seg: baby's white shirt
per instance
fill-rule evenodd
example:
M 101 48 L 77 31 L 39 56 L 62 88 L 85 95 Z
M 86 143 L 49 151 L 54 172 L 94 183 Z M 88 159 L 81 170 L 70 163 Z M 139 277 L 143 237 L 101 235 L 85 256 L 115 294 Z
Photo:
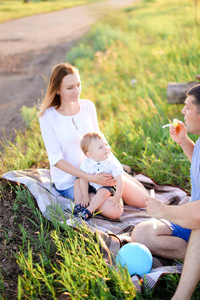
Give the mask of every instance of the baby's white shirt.
M 123 167 L 116 157 L 111 153 L 107 159 L 103 161 L 97 162 L 89 158 L 85 158 L 85 160 L 83 160 L 80 166 L 80 169 L 85 172 L 89 174 L 108 173 L 112 174 L 112 175 L 114 178 L 121 174 L 123 171 Z M 91 182 L 89 184 L 93 186 L 97 191 L 101 186 L 95 183 Z

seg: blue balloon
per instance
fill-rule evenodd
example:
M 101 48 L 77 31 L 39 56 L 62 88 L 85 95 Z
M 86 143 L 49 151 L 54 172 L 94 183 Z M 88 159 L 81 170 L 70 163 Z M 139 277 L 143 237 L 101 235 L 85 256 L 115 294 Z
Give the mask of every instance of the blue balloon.
M 128 266 L 127 267 L 130 275 L 138 274 L 138 275 L 142 276 L 145 274 L 149 273 L 152 267 L 153 260 L 152 255 L 149 249 L 145 246 L 139 243 L 133 242 L 125 245 L 118 251 L 116 259 L 117 263 L 122 265 L 122 267 Z

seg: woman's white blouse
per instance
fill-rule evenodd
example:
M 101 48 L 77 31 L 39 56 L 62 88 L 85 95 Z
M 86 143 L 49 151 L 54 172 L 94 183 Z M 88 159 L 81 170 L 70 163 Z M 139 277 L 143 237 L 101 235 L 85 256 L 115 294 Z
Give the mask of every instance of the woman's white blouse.
M 40 126 L 42 135 L 50 164 L 51 177 L 57 189 L 64 190 L 73 186 L 74 184 L 75 176 L 65 172 L 55 167 L 55 165 L 59 160 L 64 159 L 76 167 L 79 168 L 81 162 L 85 157 L 80 147 L 80 142 L 82 138 L 86 133 L 93 132 L 100 132 L 97 117 L 95 105 L 89 100 L 79 99 L 80 106 L 80 110 L 76 115 L 70 116 L 65 116 L 58 113 L 54 107 L 50 107 L 44 112 L 43 116 L 39 118 Z

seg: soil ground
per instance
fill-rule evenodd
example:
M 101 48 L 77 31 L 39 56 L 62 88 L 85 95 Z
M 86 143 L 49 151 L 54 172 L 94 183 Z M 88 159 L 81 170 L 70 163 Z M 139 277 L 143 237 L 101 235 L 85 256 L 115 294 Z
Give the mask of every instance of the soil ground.
M 0 24 L 0 120 L 0 140 L 5 139 L 10 139 L 10 135 L 13 128 L 19 130 L 23 126 L 20 109 L 23 106 L 31 107 L 38 104 L 38 99 L 41 99 L 44 94 L 49 76 L 54 65 L 66 60 L 66 54 L 83 35 L 89 30 L 91 25 L 111 10 L 123 7 L 133 3 L 136 0 L 106 0 L 108 1 L 94 3 L 82 6 L 49 13 L 41 14 L 10 21 Z
M 20 246 L 21 248 L 23 244 L 22 239 L 22 234 L 19 225 L 21 224 L 28 234 L 32 235 L 31 230 L 32 226 L 30 220 L 27 218 L 33 219 L 31 208 L 20 206 L 20 210 L 16 213 L 13 209 L 16 197 L 14 192 L 9 185 L 0 182 L 0 271 L 1 269 L 0 278 L 0 299 L 12 300 L 17 299 L 17 295 L 18 275 L 22 273 L 16 261 L 15 255 L 19 252 Z

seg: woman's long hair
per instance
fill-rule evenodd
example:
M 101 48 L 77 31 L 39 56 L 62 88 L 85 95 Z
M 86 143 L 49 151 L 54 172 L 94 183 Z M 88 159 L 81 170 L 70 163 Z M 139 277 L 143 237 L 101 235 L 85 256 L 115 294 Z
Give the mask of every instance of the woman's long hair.
M 45 97 L 40 106 L 38 115 L 39 117 L 43 115 L 46 109 L 53 106 L 57 109 L 59 108 L 61 104 L 60 95 L 57 94 L 60 88 L 61 83 L 63 79 L 66 75 L 73 74 L 78 72 L 77 68 L 68 63 L 62 63 L 57 65 L 53 68 L 48 87 L 46 93 Z

